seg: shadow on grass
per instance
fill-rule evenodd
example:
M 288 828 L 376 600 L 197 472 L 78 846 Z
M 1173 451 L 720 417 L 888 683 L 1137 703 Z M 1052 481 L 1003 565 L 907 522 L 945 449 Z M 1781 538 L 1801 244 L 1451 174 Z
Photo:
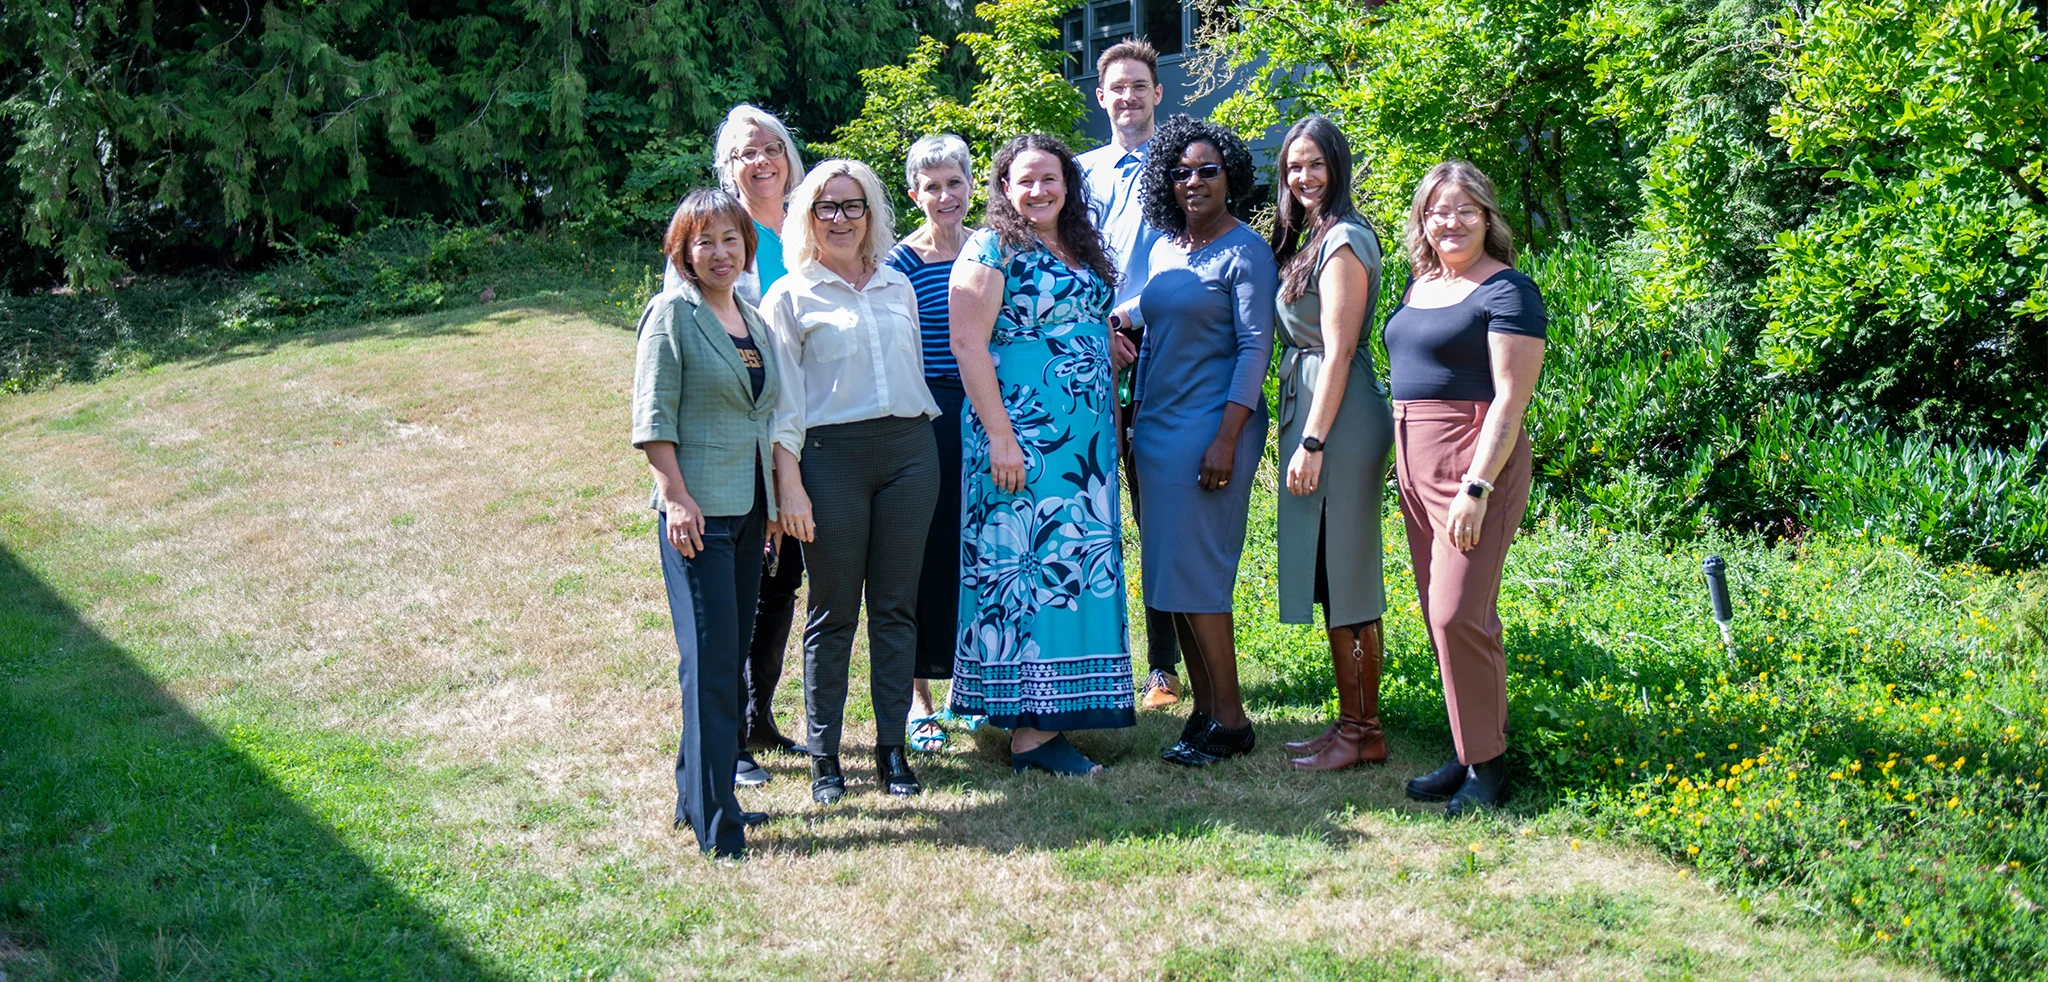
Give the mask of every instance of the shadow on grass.
M 866 748 L 849 745 L 842 751 L 849 787 L 848 798 L 832 808 L 809 808 L 779 817 L 767 833 L 749 838 L 753 852 L 806 854 L 900 843 L 969 848 L 994 853 L 1084 850 L 1122 843 L 1203 841 L 1228 844 L 1245 837 L 1272 837 L 1301 844 L 1311 852 L 1340 850 L 1373 836 L 1351 818 L 1362 811 L 1423 820 L 1441 813 L 1441 807 L 1407 800 L 1404 782 L 1440 763 L 1449 745 L 1436 734 L 1391 734 L 1392 759 L 1384 766 L 1363 766 L 1325 775 L 1294 771 L 1280 742 L 1316 736 L 1320 726 L 1278 725 L 1259 727 L 1259 748 L 1251 755 L 1203 769 L 1189 769 L 1159 760 L 1159 749 L 1175 740 L 1184 717 L 1149 711 L 1131 729 L 1069 733 L 1077 747 L 1107 767 L 1105 773 L 1085 778 L 1059 778 L 1037 772 L 1014 774 L 1007 763 L 1007 733 L 987 727 L 972 735 L 954 733 L 955 750 L 935 755 L 915 754 L 911 763 L 928 789 L 960 795 L 966 803 L 934 808 L 921 799 L 895 799 L 879 793 Z M 808 784 L 807 765 L 797 757 L 764 755 L 758 759 L 780 780 Z
M 275 783 L 230 739 L 191 716 L 118 646 L 101 636 L 10 551 L 0 552 L 0 767 L 0 950 L 18 948 L 5 974 L 24 977 L 228 977 L 485 980 L 493 978 L 423 908 L 389 883 Z M 317 770 L 330 763 L 295 741 L 290 749 Z

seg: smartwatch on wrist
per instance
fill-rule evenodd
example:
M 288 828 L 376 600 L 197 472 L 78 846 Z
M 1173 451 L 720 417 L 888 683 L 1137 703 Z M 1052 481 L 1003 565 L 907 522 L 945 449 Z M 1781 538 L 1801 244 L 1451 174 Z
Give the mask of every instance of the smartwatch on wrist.
M 1301 448 L 1313 453 L 1320 453 L 1324 451 L 1325 445 L 1322 440 L 1312 436 L 1304 436 L 1300 442 Z

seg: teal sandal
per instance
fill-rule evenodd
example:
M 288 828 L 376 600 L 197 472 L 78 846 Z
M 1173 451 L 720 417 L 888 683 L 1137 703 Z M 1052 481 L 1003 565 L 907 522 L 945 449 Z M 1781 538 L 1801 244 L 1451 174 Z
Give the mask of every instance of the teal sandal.
M 909 732 L 908 741 L 913 750 L 928 753 L 939 752 L 946 744 L 950 736 L 942 724 L 946 713 L 935 713 L 930 715 L 912 718 L 909 722 Z

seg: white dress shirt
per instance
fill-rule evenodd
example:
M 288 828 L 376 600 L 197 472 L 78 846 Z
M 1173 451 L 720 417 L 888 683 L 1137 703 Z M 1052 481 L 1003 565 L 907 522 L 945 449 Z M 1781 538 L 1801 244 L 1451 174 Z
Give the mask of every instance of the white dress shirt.
M 892 416 L 937 418 L 942 413 L 925 384 L 916 299 L 910 281 L 901 271 L 882 265 L 859 289 L 814 260 L 778 279 L 763 299 L 761 312 L 768 326 L 781 383 L 772 431 L 775 442 L 801 459 L 805 435 L 809 428 Z

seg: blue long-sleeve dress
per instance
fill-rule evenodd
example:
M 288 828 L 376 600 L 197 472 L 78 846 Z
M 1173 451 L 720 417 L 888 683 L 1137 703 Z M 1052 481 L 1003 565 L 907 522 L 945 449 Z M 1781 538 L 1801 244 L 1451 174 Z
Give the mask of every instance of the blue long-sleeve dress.
M 1146 604 L 1154 609 L 1186 613 L 1229 613 L 1253 485 L 1269 426 L 1262 385 L 1272 356 L 1278 271 L 1269 245 L 1242 223 L 1191 254 L 1172 238 L 1162 238 L 1151 246 L 1150 277 L 1138 301 L 1146 332 L 1136 382 L 1132 451 L 1144 494 L 1147 526 L 1169 531 L 1141 538 L 1142 584 Z M 1232 477 L 1226 486 L 1210 492 L 1199 488 L 1201 457 L 1219 430 L 1227 401 L 1253 410 L 1237 441 Z

